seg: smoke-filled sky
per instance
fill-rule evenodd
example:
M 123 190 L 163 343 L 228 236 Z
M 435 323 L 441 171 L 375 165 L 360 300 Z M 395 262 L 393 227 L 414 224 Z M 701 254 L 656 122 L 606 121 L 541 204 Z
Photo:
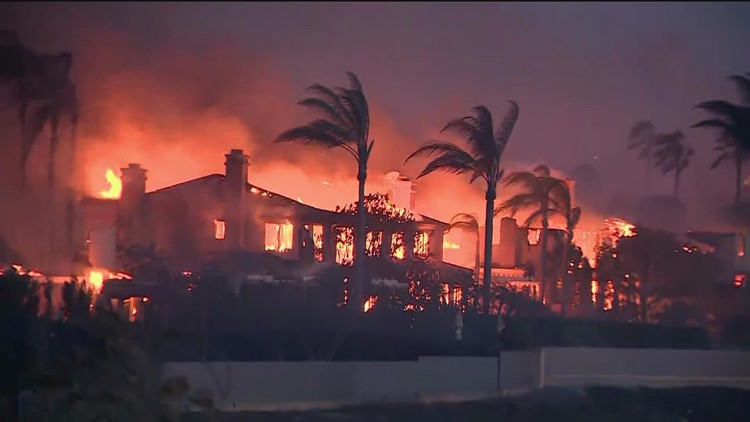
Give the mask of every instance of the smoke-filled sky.
M 628 132 L 637 120 L 652 120 L 659 131 L 685 130 L 697 153 L 681 187 L 694 226 L 706 225 L 711 214 L 705 205 L 731 201 L 732 168 L 710 170 L 713 133 L 688 127 L 704 116 L 692 106 L 707 99 L 738 99 L 727 75 L 750 72 L 750 5 L 739 3 L 524 3 L 261 3 L 5 4 L 0 7 L 0 28 L 17 30 L 23 42 L 36 51 L 69 51 L 74 55 L 73 74 L 82 104 L 80 173 L 86 190 L 104 189 L 104 170 L 137 161 L 149 169 L 149 188 L 156 188 L 223 169 L 223 154 L 232 147 L 248 150 L 251 156 L 250 180 L 262 186 L 325 207 L 354 200 L 354 167 L 344 152 L 323 152 L 310 147 L 270 145 L 273 137 L 290 126 L 307 122 L 311 116 L 296 104 L 310 84 L 345 85 L 344 71 L 351 70 L 360 77 L 371 106 L 376 145 L 371 165 L 373 191 L 385 172 L 395 170 L 414 177 L 423 161 L 403 166 L 403 159 L 425 140 L 438 136 L 437 132 L 449 119 L 465 115 L 473 105 L 486 104 L 498 120 L 506 113 L 508 99 L 520 103 L 520 117 L 503 163 L 514 168 L 545 163 L 565 173 L 580 163 L 590 163 L 599 170 L 604 198 L 626 198 L 671 192 L 672 179 L 655 174 L 647 184 L 643 164 L 625 149 Z M 466 191 L 464 178 L 453 176 L 428 176 L 418 184 L 419 210 L 446 220 L 459 211 L 482 212 L 480 188 Z M 13 107 L 2 108 L 4 149 L 16 141 Z M 319 181 L 338 180 L 340 191 L 326 191 Z

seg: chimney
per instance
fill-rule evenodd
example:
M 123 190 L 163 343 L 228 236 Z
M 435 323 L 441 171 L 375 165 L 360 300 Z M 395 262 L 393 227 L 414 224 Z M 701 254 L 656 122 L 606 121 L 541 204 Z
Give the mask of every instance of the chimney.
M 142 168 L 140 164 L 134 163 L 130 163 L 127 168 L 121 168 L 122 189 L 118 209 L 118 225 L 119 230 L 118 241 L 122 244 L 128 244 L 134 241 L 138 237 L 135 232 L 141 221 L 138 221 L 143 209 L 143 201 L 145 197 L 146 189 L 146 170 Z
M 401 208 L 413 211 L 415 207 L 414 196 L 415 191 L 413 182 L 407 177 L 403 176 L 399 176 L 395 178 L 387 181 L 390 183 L 388 193 L 389 198 L 391 203 L 400 208 Z
M 232 149 L 229 154 L 225 154 L 226 159 L 225 164 L 225 170 L 226 182 L 231 189 L 235 189 L 239 192 L 244 191 L 246 185 L 248 181 L 247 177 L 248 173 L 248 169 L 249 157 L 240 149 Z
M 228 248 L 238 248 L 243 245 L 244 221 L 244 195 L 248 181 L 248 169 L 249 157 L 240 149 L 232 149 L 228 154 L 224 154 L 226 158 L 225 165 L 224 195 L 225 206 L 224 210 L 225 230 L 225 237 Z
M 146 170 L 142 168 L 140 164 L 134 163 L 130 163 L 127 168 L 121 168 L 122 189 L 120 201 L 120 208 L 131 212 L 138 208 L 144 198 L 146 190 Z

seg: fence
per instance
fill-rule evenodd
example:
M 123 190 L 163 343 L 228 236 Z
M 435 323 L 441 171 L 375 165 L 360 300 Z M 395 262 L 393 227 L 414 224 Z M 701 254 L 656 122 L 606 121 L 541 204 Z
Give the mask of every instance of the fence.
M 313 361 L 291 362 L 255 362 L 167 363 L 163 369 L 164 376 L 186 375 L 193 390 L 202 389 L 211 391 L 217 406 L 224 410 L 284 410 L 327 407 L 366 402 L 424 400 L 455 400 L 486 397 L 498 394 L 498 358 L 482 357 L 421 357 L 417 361 L 383 362 L 331 362 Z M 728 386 L 750 388 L 750 352 L 644 349 L 545 348 L 537 351 L 508 351 L 501 354 L 500 390 L 506 393 L 527 391 L 546 386 L 622 385 L 659 387 L 670 386 Z

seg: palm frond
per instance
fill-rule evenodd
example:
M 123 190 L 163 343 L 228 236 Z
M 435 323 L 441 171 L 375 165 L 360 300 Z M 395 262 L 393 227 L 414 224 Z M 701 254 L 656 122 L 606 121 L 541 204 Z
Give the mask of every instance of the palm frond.
M 514 216 L 520 211 L 532 208 L 538 207 L 540 201 L 537 194 L 524 192 L 515 195 L 505 201 L 495 208 L 494 213 L 495 216 L 506 213 L 508 213 L 512 216 Z
M 556 215 L 563 217 L 565 216 L 557 210 L 549 208 L 550 209 L 542 209 L 537 209 L 529 215 L 522 225 L 525 229 L 531 228 L 533 224 L 537 221 L 542 221 L 546 218 L 548 219 L 553 216 Z
M 320 84 L 314 84 L 307 88 L 311 92 L 322 98 L 321 100 L 331 105 L 342 118 L 347 122 L 350 127 L 355 127 L 355 121 L 350 110 L 346 107 L 339 96 L 335 93 L 333 89 L 327 87 Z
M 519 107 L 517 103 L 511 100 L 510 102 L 510 108 L 506 115 L 494 133 L 495 139 L 499 147 L 501 155 L 511 136 L 519 116 Z
M 524 171 L 518 171 L 509 174 L 505 177 L 504 182 L 505 186 L 510 187 L 519 186 L 523 186 L 526 190 L 533 191 L 538 190 L 538 176 L 532 172 Z
M 570 229 L 574 229 L 578 224 L 579 223 L 582 216 L 582 208 L 580 207 L 574 207 L 573 209 L 572 207 L 569 217 L 569 224 L 568 224 Z
M 541 164 L 539 165 L 538 165 L 532 170 L 534 174 L 540 177 L 550 177 L 551 173 L 550 169 L 547 165 Z
M 710 169 L 715 169 L 725 161 L 728 161 L 731 157 L 732 159 L 732 154 L 728 152 L 724 152 L 717 157 L 712 164 L 711 163 Z
M 429 163 L 416 178 L 420 178 L 438 170 L 444 171 L 449 173 L 458 174 L 472 173 L 472 176 L 483 173 L 477 166 L 476 160 L 467 152 L 454 144 L 446 142 L 435 141 L 424 145 L 411 154 L 405 161 L 407 162 L 413 158 L 421 156 L 430 156 L 437 154 L 438 156 Z M 483 174 L 481 177 L 486 178 Z M 473 177 L 473 181 L 477 178 Z
M 349 80 L 351 89 L 356 91 L 363 92 L 363 88 L 361 83 L 358 77 L 354 73 L 350 71 L 345 72 Z
M 750 106 L 750 73 L 748 76 L 734 75 L 729 77 L 729 80 L 735 83 L 740 93 L 740 95 L 745 105 Z
M 474 214 L 460 213 L 453 216 L 450 221 L 449 225 L 446 231 L 447 232 L 455 228 L 459 228 L 465 230 L 477 232 L 479 225 L 477 218 Z
M 738 106 L 726 101 L 722 100 L 712 100 L 703 102 L 697 105 L 696 108 L 702 109 L 711 113 L 718 116 L 723 116 L 735 121 L 740 112 L 741 107 Z

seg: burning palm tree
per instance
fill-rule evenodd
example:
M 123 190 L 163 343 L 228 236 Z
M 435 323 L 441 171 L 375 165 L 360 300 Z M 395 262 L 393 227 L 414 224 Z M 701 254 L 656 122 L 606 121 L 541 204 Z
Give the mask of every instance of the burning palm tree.
M 750 72 L 744 76 L 736 75 L 728 78 L 736 84 L 740 92 L 743 104 L 738 105 L 722 100 L 714 100 L 701 103 L 695 106 L 710 113 L 715 117 L 695 123 L 691 128 L 702 127 L 715 128 L 720 130 L 720 135 L 717 139 L 718 144 L 715 149 L 719 155 L 711 168 L 718 166 L 721 162 L 730 161 L 735 165 L 735 204 L 739 202 L 740 191 L 742 182 L 741 177 L 742 165 L 750 155 Z
M 449 142 L 435 141 L 422 146 L 409 156 L 406 161 L 418 156 L 438 155 L 427 164 L 417 179 L 439 170 L 455 174 L 471 174 L 470 183 L 482 178 L 487 185 L 486 194 L 485 237 L 483 290 L 483 313 L 489 314 L 492 255 L 493 214 L 498 184 L 502 178 L 503 171 L 500 167 L 500 160 L 510 138 L 519 115 L 519 108 L 516 102 L 510 101 L 511 108 L 499 126 L 495 129 L 490 111 L 484 106 L 477 106 L 472 109 L 474 115 L 452 120 L 442 129 L 441 133 L 448 131 L 463 137 L 469 145 L 469 151 Z
M 547 274 L 547 242 L 549 226 L 549 218 L 559 211 L 557 202 L 562 195 L 561 191 L 568 191 L 568 186 L 563 180 L 551 177 L 549 167 L 540 164 L 532 171 L 523 171 L 515 172 L 507 176 L 504 183 L 508 187 L 518 186 L 522 188 L 521 192 L 508 199 L 495 210 L 496 215 L 507 212 L 514 215 L 521 211 L 531 210 L 531 213 L 522 226 L 528 228 L 539 220 L 542 226 L 540 244 L 541 251 L 540 256 L 540 293 L 543 301 L 545 298 L 545 290 Z
M 475 253 L 474 281 L 476 286 L 480 285 L 479 272 L 480 274 L 480 242 L 479 223 L 476 215 L 472 213 L 460 213 L 453 216 L 446 231 L 446 233 L 454 229 L 460 229 L 464 232 L 470 232 L 476 236 Z
M 675 179 L 674 183 L 673 196 L 678 197 L 680 178 L 683 171 L 689 166 L 691 157 L 694 155 L 694 150 L 685 140 L 685 136 L 682 131 L 678 130 L 673 132 L 659 135 L 655 142 L 654 158 L 656 167 L 660 168 L 663 174 L 674 172 Z
M 362 306 L 361 302 L 366 275 L 364 265 L 366 241 L 365 183 L 367 176 L 367 167 L 374 143 L 369 137 L 370 120 L 368 104 L 360 82 L 355 73 L 347 72 L 350 88 L 337 87 L 331 88 L 318 84 L 312 85 L 309 89 L 315 96 L 302 100 L 298 104 L 312 109 L 322 114 L 323 118 L 314 120 L 307 124 L 289 130 L 281 134 L 274 142 L 294 142 L 313 145 L 327 149 L 341 148 L 355 159 L 358 169 L 357 177 L 359 184 L 357 211 L 358 218 L 355 239 L 355 251 L 354 262 L 357 276 L 353 287 L 354 309 L 361 311 Z

